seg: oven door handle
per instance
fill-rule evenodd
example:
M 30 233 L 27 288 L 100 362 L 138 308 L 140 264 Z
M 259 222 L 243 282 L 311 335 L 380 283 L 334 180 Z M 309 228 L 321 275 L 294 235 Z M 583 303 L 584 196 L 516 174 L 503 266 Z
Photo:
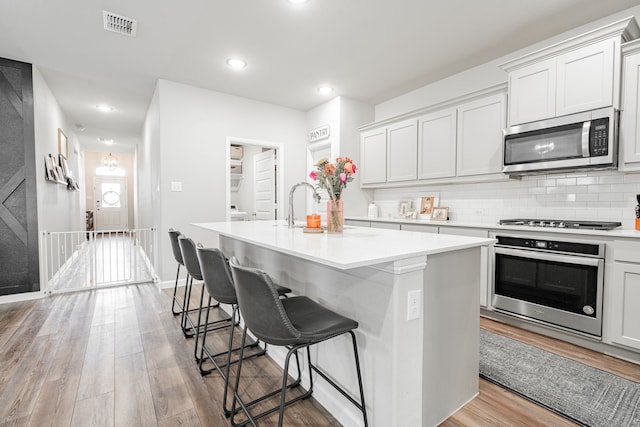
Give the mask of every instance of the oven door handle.
M 571 256 L 551 253 L 547 253 L 529 250 L 521 250 L 494 246 L 495 254 L 508 255 L 531 259 L 556 262 L 567 264 L 572 264 L 590 266 L 599 267 L 602 261 L 600 258 L 594 258 L 575 256 Z

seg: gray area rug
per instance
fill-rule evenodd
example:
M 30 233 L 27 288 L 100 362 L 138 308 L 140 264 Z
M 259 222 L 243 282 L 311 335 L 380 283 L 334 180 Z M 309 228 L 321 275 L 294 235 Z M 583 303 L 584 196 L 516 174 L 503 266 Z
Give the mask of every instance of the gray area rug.
M 640 384 L 560 356 L 521 342 L 481 329 L 480 342 L 480 376 L 506 388 L 579 424 L 596 427 L 640 426 Z

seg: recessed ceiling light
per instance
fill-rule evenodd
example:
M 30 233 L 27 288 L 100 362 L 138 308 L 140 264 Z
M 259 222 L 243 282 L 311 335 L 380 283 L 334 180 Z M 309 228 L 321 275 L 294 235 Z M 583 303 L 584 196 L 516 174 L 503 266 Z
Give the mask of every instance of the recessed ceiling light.
M 246 61 L 243 60 L 238 58 L 228 58 L 226 62 L 228 66 L 236 70 L 240 70 L 245 68 L 247 65 Z
M 103 138 L 97 138 L 99 142 L 103 143 L 107 145 L 113 145 L 113 139 Z
M 298 5 L 307 3 L 310 0 L 287 0 L 288 3 Z
M 100 105 L 96 105 L 96 109 L 97 109 L 102 112 L 108 113 L 113 111 L 113 107 L 110 106 L 105 104 L 98 104 Z
M 334 90 L 333 88 L 327 85 L 319 86 L 317 90 L 319 94 L 323 95 L 327 95 L 333 92 Z

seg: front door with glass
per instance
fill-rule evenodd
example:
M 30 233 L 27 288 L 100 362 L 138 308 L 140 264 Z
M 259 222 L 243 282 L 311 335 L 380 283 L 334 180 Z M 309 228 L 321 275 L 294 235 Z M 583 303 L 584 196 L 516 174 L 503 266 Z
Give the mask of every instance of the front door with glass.
M 128 204 L 127 185 L 126 178 L 122 177 L 102 177 L 96 176 L 94 179 L 94 190 L 95 212 L 94 220 L 96 231 L 102 231 L 123 230 L 128 228 Z

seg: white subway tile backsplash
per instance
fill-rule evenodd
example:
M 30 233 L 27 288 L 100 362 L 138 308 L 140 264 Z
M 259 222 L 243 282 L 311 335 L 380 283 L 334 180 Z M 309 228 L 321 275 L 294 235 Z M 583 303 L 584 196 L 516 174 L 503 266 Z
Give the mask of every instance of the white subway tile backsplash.
M 636 173 L 634 174 L 624 174 L 623 177 L 623 182 L 628 183 L 640 183 L 640 173 Z
M 610 206 L 610 202 L 606 201 L 591 201 L 587 202 L 587 207 L 592 208 L 609 208 Z
M 600 193 L 599 196 L 599 200 L 602 201 L 622 201 L 623 199 L 623 193 L 611 192 L 609 193 Z
M 599 194 L 597 193 L 581 193 L 576 195 L 576 201 L 582 202 L 593 201 L 597 201 L 599 198 Z
M 609 192 L 611 191 L 611 185 L 607 184 L 599 185 L 589 185 L 588 188 L 588 192 L 600 193 Z
M 598 178 L 596 177 L 581 177 L 577 178 L 577 185 L 590 185 L 597 184 L 598 180 Z
M 519 179 L 498 182 L 454 184 L 407 187 L 400 189 L 394 188 L 374 190 L 375 203 L 379 208 L 381 217 L 393 217 L 397 215 L 399 200 L 407 200 L 413 202 L 420 197 L 430 195 L 439 195 L 440 199 L 439 206 L 449 206 L 450 217 L 462 221 L 496 223 L 499 219 L 520 217 L 525 218 L 608 220 L 626 221 L 630 224 L 635 216 L 636 194 L 640 194 L 640 174 L 625 174 L 611 170 L 526 176 Z
M 556 180 L 554 179 L 542 179 L 537 181 L 537 186 L 542 187 L 551 187 L 556 185 Z
M 622 183 L 624 179 L 622 174 L 617 174 L 619 175 L 601 176 L 598 179 L 598 183 L 601 184 L 618 184 Z
M 575 186 L 576 184 L 576 178 L 564 178 L 560 179 L 557 179 L 556 181 L 556 185 L 559 186 Z

